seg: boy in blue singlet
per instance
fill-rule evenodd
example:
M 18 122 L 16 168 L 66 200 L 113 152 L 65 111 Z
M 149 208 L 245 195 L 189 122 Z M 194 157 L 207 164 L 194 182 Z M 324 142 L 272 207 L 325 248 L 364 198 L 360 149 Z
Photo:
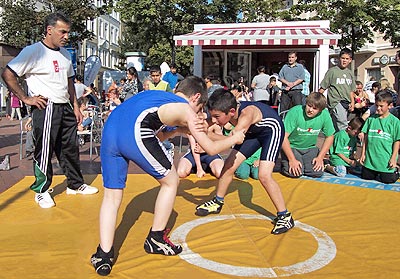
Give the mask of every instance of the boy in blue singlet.
M 274 227 L 271 233 L 276 234 L 285 233 L 294 226 L 294 222 L 291 213 L 287 210 L 283 196 L 279 186 L 272 176 L 275 161 L 280 151 L 285 132 L 282 120 L 272 108 L 260 102 L 241 102 L 238 104 L 234 95 L 228 91 L 222 89 L 218 89 L 210 96 L 207 107 L 213 121 L 222 127 L 229 122 L 235 127 L 232 133 L 234 137 L 236 133 L 246 130 L 246 135 L 243 143 L 235 145 L 225 162 L 218 184 L 216 195 L 213 199 L 202 204 L 196 207 L 196 215 L 201 216 L 205 216 L 209 214 L 218 214 L 222 209 L 224 202 L 224 197 L 233 178 L 235 171 L 244 160 L 249 157 L 262 147 L 259 166 L 259 180 L 267 192 L 277 210 L 277 216 L 274 220 Z
M 91 257 L 91 262 L 98 274 L 107 276 L 111 271 L 114 260 L 113 246 L 118 210 L 121 203 L 127 177 L 129 161 L 132 161 L 157 180 L 161 185 L 155 204 L 153 224 L 144 244 L 145 252 L 153 254 L 176 255 L 182 252 L 182 246 L 174 244 L 168 239 L 166 226 L 173 208 L 179 182 L 179 178 L 173 163 L 173 159 L 161 142 L 169 137 L 173 137 L 177 133 L 190 133 L 209 155 L 213 155 L 226 149 L 235 144 L 240 144 L 244 139 L 244 132 L 238 132 L 232 137 L 228 137 L 219 141 L 212 141 L 207 136 L 201 111 L 204 104 L 207 100 L 207 91 L 205 83 L 200 77 L 191 76 L 180 82 L 176 90 L 176 94 L 163 91 L 151 90 L 145 91 L 130 98 L 117 107 L 109 117 L 105 125 L 101 146 L 101 158 L 104 189 L 104 196 L 100 211 L 100 243 L 95 254 Z

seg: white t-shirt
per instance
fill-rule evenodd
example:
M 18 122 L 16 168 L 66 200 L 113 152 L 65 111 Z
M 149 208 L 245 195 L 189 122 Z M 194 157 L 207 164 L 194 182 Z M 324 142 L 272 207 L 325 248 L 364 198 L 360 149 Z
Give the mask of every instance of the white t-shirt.
M 74 76 L 74 72 L 69 52 L 64 47 L 56 50 L 47 47 L 41 41 L 34 44 L 26 47 L 20 52 L 20 54 L 8 63 L 8 67 L 16 73 L 19 77 L 26 76 L 26 80 L 28 87 L 28 92 L 30 96 L 36 96 L 40 95 L 47 98 L 54 103 L 68 103 L 70 98 L 68 91 L 68 78 Z
M 76 95 L 77 99 L 78 99 L 83 96 L 88 87 L 85 84 L 81 83 L 75 83 L 74 86 L 75 87 Z

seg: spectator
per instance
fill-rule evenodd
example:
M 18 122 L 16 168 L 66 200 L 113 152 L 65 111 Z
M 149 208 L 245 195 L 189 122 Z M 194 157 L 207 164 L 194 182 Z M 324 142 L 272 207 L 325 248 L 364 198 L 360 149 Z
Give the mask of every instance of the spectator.
M 219 179 L 223 166 L 224 162 L 222 158 L 219 154 L 213 155 L 208 155 L 204 150 L 195 140 L 192 135 L 187 135 L 190 143 L 190 149 L 183 156 L 180 160 L 177 168 L 177 172 L 180 178 L 185 178 L 191 173 L 196 173 L 196 176 L 199 178 L 203 177 L 206 173 L 210 173 Z
M 302 82 L 303 87 L 302 89 L 303 99 L 303 103 L 301 104 L 305 104 L 305 100 L 306 98 L 310 93 L 310 89 L 311 75 L 309 71 L 308 71 L 306 67 L 306 63 L 305 60 L 299 60 L 299 63 L 303 66 L 304 70 L 305 78 L 303 84 Z
M 19 120 L 23 119 L 22 118 L 21 111 L 21 102 L 17 95 L 10 91 L 11 99 L 11 106 L 12 110 L 11 113 L 10 120 L 13 120 L 14 118 L 15 113 L 17 113 L 18 119 Z
M 374 95 L 373 100 L 374 100 L 374 104 L 373 104 L 367 108 L 367 110 L 363 113 L 362 117 L 364 121 L 371 115 L 375 114 L 376 112 L 375 97 L 378 92 L 380 92 L 380 83 L 378 82 L 374 82 L 372 85 L 371 89 L 371 93 Z
M 76 95 L 77 101 L 81 96 L 85 97 L 91 93 L 92 91 L 92 89 L 84 84 L 83 83 L 83 77 L 80 75 L 76 75 L 75 77 L 75 81 L 74 85 L 76 93 Z
M 385 91 L 376 94 L 375 103 L 377 107 L 376 114 L 370 116 L 366 121 L 362 129 L 364 136 L 364 142 L 362 146 L 362 152 L 360 162 L 363 166 L 362 169 L 361 178 L 368 180 L 377 180 L 388 185 L 395 182 L 399 179 L 399 174 L 397 164 L 397 159 L 399 151 L 400 137 L 400 120 L 394 116 L 389 111 L 393 101 L 392 93 Z
M 67 194 L 97 194 L 98 188 L 85 184 L 80 168 L 78 139 L 77 134 L 77 124 L 81 124 L 82 118 L 77 102 L 73 79 L 74 71 L 69 53 L 64 47 L 68 40 L 71 24 L 69 18 L 60 13 L 52 13 L 45 18 L 44 27 L 44 37 L 42 41 L 26 47 L 13 59 L 8 64 L 1 76 L 9 88 L 26 104 L 32 107 L 32 124 L 35 138 L 34 167 L 35 181 L 30 187 L 35 193 L 35 201 L 41 208 L 49 208 L 55 206 L 54 201 L 48 190 L 52 183 L 53 173 L 51 161 L 54 152 L 61 161 L 60 164 L 67 178 Z M 16 79 L 25 75 L 29 91 L 28 97 Z
M 170 71 L 166 72 L 162 78 L 162 80 L 168 82 L 171 89 L 173 89 L 175 88 L 178 81 L 177 67 L 175 63 L 172 63 L 170 66 Z
M 131 67 L 127 69 L 127 73 L 126 82 L 120 92 L 120 97 L 123 101 L 128 99 L 135 95 L 139 92 L 143 91 L 143 86 L 140 80 L 139 81 L 138 73 L 135 67 L 131 66 L 133 67 Z
M 270 96 L 270 100 L 268 104 L 271 106 L 278 106 L 280 102 L 281 90 L 277 85 L 277 81 L 275 76 L 271 76 L 270 79 L 269 83 L 267 87 L 267 91 L 268 91 Z
M 288 63 L 283 66 L 279 73 L 279 79 L 282 83 L 282 91 L 280 103 L 280 113 L 288 110 L 292 107 L 297 105 L 301 105 L 303 102 L 302 92 L 303 88 L 302 82 L 303 83 L 305 79 L 305 73 L 304 68 L 301 64 L 297 63 L 297 52 L 291 51 L 288 55 Z
M 354 109 L 354 103 L 351 103 L 351 92 L 356 91 L 353 72 L 348 67 L 352 60 L 352 52 L 347 48 L 345 48 L 340 51 L 339 58 L 339 65 L 333 67 L 328 70 L 320 85 L 319 93 L 323 94 L 327 88 L 328 90 L 327 98 L 328 102 L 328 108 L 332 118 L 335 129 L 337 131 L 346 129 L 348 125 L 348 118 L 347 111 L 352 112 Z
M 28 158 L 34 153 L 35 146 L 34 143 L 34 141 L 32 127 L 32 118 L 30 115 L 27 121 L 24 126 L 26 133 L 25 152 L 26 150 L 25 157 Z
M 208 75 L 205 79 L 206 84 L 207 88 L 208 97 L 210 97 L 215 90 L 223 87 L 220 83 L 217 77 L 213 75 Z
M 317 92 L 312 92 L 306 99 L 306 105 L 299 105 L 292 108 L 288 111 L 284 119 L 285 131 L 285 136 L 282 147 L 282 166 L 281 171 L 283 175 L 294 178 L 297 178 L 303 175 L 311 177 L 322 177 L 324 170 L 324 164 L 323 160 L 334 140 L 334 129 L 332 121 L 326 108 L 326 98 Z M 325 135 L 325 139 L 320 150 L 317 146 L 317 142 L 320 131 Z
M 264 72 L 266 72 L 265 66 L 259 66 L 257 69 L 258 74 L 254 77 L 251 84 L 251 88 L 253 89 L 253 99 L 254 101 L 258 101 L 267 104 L 269 104 L 270 98 L 269 92 L 267 91 L 267 87 L 270 81 L 270 76 Z
M 240 179 L 247 179 L 250 177 L 254 179 L 258 180 L 258 176 L 260 160 L 261 152 L 261 148 L 259 148 L 256 152 L 239 165 L 235 172 L 235 177 L 236 177 Z
M 353 114 L 357 117 L 359 117 L 363 115 L 368 108 L 369 104 L 369 99 L 368 94 L 364 91 L 363 87 L 363 83 L 360 81 L 356 81 L 356 90 L 353 92 L 351 92 L 351 102 L 354 103 L 354 109 L 352 113 Z
M 349 125 L 345 130 L 341 130 L 335 133 L 334 138 L 333 144 L 329 151 L 330 156 L 329 159 L 329 164 L 325 165 L 325 170 L 335 175 L 340 177 L 344 177 L 348 172 L 354 172 L 354 171 L 358 164 L 358 161 L 355 157 L 356 150 L 357 146 L 357 137 L 360 132 L 364 122 L 363 118 L 356 117 L 349 121 Z
M 159 90 L 169 92 L 173 92 L 173 91 L 168 82 L 161 80 L 161 71 L 160 66 L 155 65 L 150 68 L 150 76 L 152 81 L 150 84 L 150 90 Z

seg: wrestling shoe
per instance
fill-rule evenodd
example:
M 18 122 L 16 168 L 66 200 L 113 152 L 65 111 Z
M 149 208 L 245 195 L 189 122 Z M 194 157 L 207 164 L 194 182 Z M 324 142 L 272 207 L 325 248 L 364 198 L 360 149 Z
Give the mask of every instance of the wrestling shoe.
M 198 216 L 206 216 L 209 214 L 219 214 L 224 204 L 224 201 L 218 201 L 215 196 L 213 199 L 202 204 L 197 206 L 196 209 L 196 213 L 194 213 Z
M 68 187 L 67 186 L 66 194 L 70 194 L 77 195 L 77 194 L 88 195 L 94 194 L 98 192 L 98 190 L 97 188 L 86 184 L 82 184 L 78 189 L 72 189 Z
M 169 229 L 165 229 L 162 231 L 150 231 L 144 243 L 144 249 L 147 253 L 152 254 L 162 254 L 168 256 L 172 255 L 176 255 L 182 252 L 183 248 L 179 245 L 176 245 L 171 242 L 168 237 Z
M 114 248 L 112 247 L 110 251 L 106 254 L 99 245 L 95 254 L 93 254 L 90 260 L 97 273 L 102 276 L 107 276 L 111 272 L 113 264 L 114 258 Z
M 38 203 L 41 208 L 50 208 L 55 206 L 55 203 L 53 199 L 50 194 L 51 193 L 53 192 L 53 188 L 49 189 L 45 192 L 43 193 L 35 193 L 35 202 Z
M 294 221 L 290 212 L 285 213 L 287 214 L 280 215 L 273 219 L 274 226 L 273 230 L 270 232 L 273 234 L 281 234 L 286 232 L 290 229 L 294 227 Z

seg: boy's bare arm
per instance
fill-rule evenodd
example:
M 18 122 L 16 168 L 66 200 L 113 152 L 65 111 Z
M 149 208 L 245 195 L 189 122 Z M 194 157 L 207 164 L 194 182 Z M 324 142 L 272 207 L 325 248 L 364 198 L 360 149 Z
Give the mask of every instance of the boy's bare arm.
M 261 121 L 262 117 L 262 114 L 260 110 L 255 106 L 249 106 L 242 110 L 242 111 L 239 117 L 235 126 L 235 130 L 243 130 L 247 131 L 251 125 Z
M 400 141 L 396 141 L 395 143 L 394 141 L 392 155 L 389 162 L 389 167 L 392 168 L 396 168 L 397 166 L 397 155 L 399 151 Z

